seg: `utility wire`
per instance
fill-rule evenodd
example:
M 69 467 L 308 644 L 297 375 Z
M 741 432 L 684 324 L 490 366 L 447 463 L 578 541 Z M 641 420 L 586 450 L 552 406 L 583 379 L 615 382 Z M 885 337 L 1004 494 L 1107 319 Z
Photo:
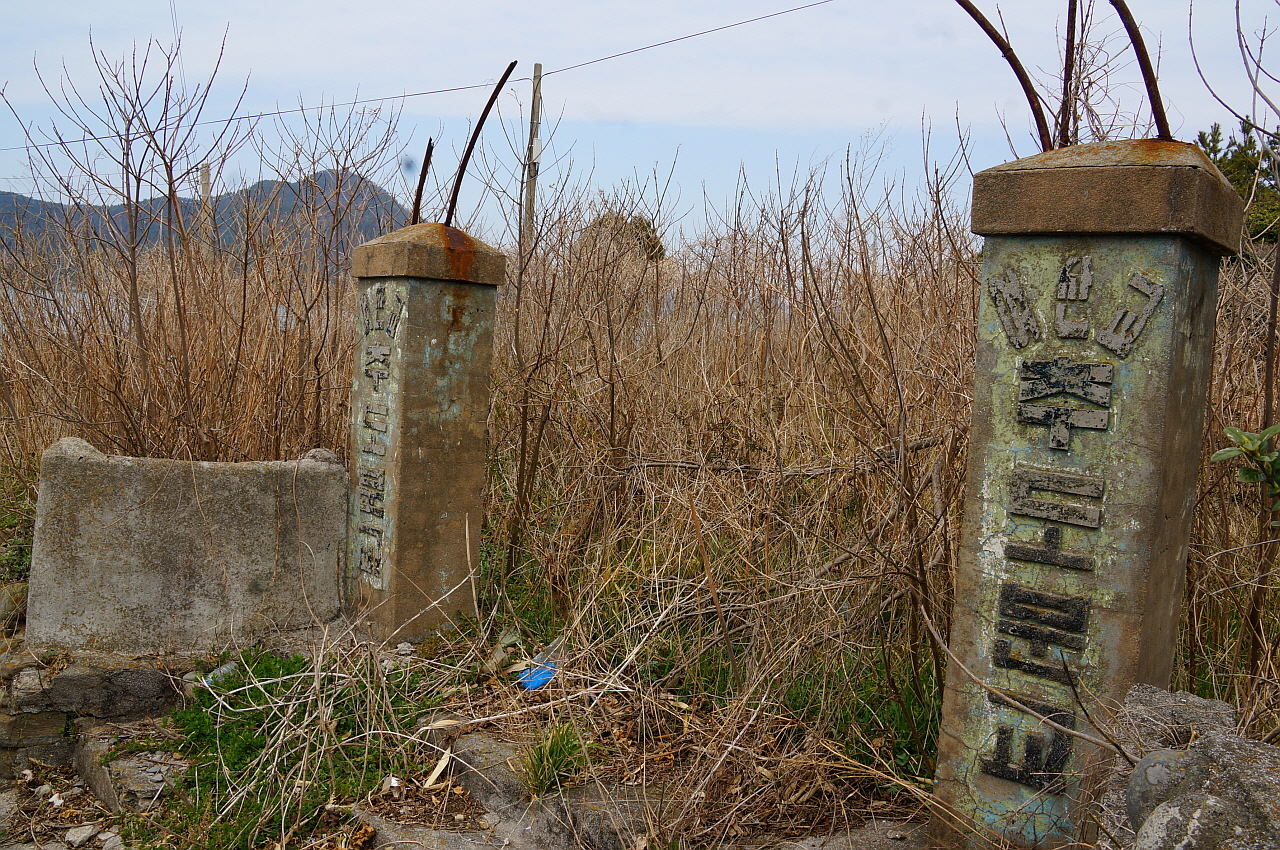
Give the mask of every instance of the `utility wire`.
M 543 76 L 566 72 L 679 42 L 835 2 L 835 0 L 818 0 L 803 5 L 662 41 L 547 72 Z M 398 95 L 354 100 L 346 102 L 329 104 L 327 108 L 354 106 L 471 90 L 489 88 L 489 82 Z M 193 126 L 214 125 L 300 113 L 326 108 L 323 103 L 317 107 L 300 107 L 197 122 Z M 0 152 L 9 152 L 39 148 L 56 147 L 115 139 L 116 135 L 103 136 L 87 136 L 79 139 L 30 144 L 11 147 L 0 147 Z M 510 82 L 528 81 L 532 78 L 518 78 Z
M 652 44 L 544 73 L 543 77 L 580 68 L 662 46 L 733 28 L 833 2 L 835 0 L 819 0 L 807 4 L 706 30 Z M 531 78 L 522 78 L 523 81 Z

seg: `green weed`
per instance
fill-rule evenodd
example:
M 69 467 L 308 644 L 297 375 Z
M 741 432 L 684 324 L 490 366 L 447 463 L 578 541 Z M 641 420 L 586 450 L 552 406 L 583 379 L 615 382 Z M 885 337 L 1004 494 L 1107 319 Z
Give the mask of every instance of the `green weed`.
M 28 497 L 29 490 L 25 482 L 14 476 L 0 473 L 0 582 L 26 582 L 30 572 L 32 533 L 34 521 L 34 506 Z
M 142 845 L 166 835 L 164 846 L 257 848 L 278 840 L 281 833 L 304 835 L 316 827 L 328 804 L 346 805 L 363 798 L 389 774 L 408 776 L 435 759 L 420 751 L 412 734 L 415 722 L 435 701 L 421 671 L 409 665 L 389 664 L 365 645 L 356 644 L 343 650 L 320 651 L 317 662 L 303 655 L 284 657 L 268 653 L 242 653 L 235 657 L 239 669 L 207 687 L 198 687 L 191 703 L 171 717 L 183 740 L 176 747 L 194 763 L 179 783 L 176 797 L 164 810 L 128 823 L 129 838 Z
M 531 796 L 535 798 L 559 790 L 572 783 L 587 764 L 587 748 L 577 731 L 569 724 L 558 724 L 548 729 L 543 738 L 528 749 L 518 762 L 520 777 Z

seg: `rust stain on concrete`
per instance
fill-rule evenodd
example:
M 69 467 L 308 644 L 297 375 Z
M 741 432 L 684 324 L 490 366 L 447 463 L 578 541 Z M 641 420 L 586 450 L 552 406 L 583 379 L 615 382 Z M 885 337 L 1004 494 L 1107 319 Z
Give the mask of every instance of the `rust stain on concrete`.
M 470 236 L 459 230 L 447 225 L 439 224 L 444 238 L 444 247 L 455 280 L 469 280 L 472 265 L 476 255 L 474 243 Z

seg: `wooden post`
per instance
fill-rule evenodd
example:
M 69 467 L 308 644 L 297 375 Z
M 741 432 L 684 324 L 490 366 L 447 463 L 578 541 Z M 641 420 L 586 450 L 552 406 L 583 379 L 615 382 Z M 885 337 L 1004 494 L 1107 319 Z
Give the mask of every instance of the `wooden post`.
M 216 240 L 213 225 L 214 214 L 211 188 L 210 167 L 209 163 L 201 163 L 199 171 L 201 202 L 199 217 L 199 225 L 200 236 L 204 244 L 203 250 L 207 256 L 211 256 L 216 246 Z
M 536 194 L 536 186 L 542 148 L 539 136 L 540 124 L 542 63 L 535 63 L 532 84 L 532 95 L 530 111 L 530 128 L 526 159 L 526 174 L 524 192 L 524 203 L 522 224 L 520 232 L 520 253 L 521 273 L 527 261 L 527 252 L 531 250 Z

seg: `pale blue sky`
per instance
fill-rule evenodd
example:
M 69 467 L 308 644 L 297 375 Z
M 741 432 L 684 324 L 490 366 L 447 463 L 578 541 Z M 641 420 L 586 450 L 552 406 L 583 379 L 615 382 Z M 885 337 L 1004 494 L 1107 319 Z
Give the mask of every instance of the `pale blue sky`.
M 835 0 L 812 8 L 547 77 L 544 84 L 545 111 L 562 121 L 548 155 L 570 151 L 578 169 L 592 165 L 596 182 L 606 186 L 635 172 L 671 171 L 685 207 L 698 205 L 704 191 L 718 204 L 731 193 L 741 166 L 755 183 L 767 183 L 779 163 L 784 173 L 842 153 L 872 131 L 888 143 L 887 170 L 903 172 L 909 185 L 921 171 L 921 123 L 926 115 L 932 126 L 932 152 L 944 157 L 954 150 L 958 124 L 972 135 L 973 166 L 980 169 L 1012 157 L 1000 118 L 1004 117 L 1019 155 L 1035 152 L 1022 95 L 999 53 L 953 0 Z M 182 0 L 1 0 L 0 79 L 8 99 L 28 122 L 46 123 L 50 111 L 32 69 L 33 57 L 54 84 L 63 70 L 81 85 L 94 83 L 89 43 L 114 60 L 150 37 L 170 43 L 176 21 L 183 39 L 183 67 L 190 82 L 209 74 L 225 34 L 225 47 L 211 117 L 224 115 L 247 77 L 243 112 L 399 94 L 495 81 L 508 60 L 520 60 L 515 77 L 526 77 L 538 61 L 547 71 L 802 4 L 803 0 L 614 0 L 474 0 L 467 2 L 228 0 L 217 3 Z M 1162 87 L 1176 135 L 1188 139 L 1215 120 L 1230 121 L 1201 84 L 1191 63 L 1185 0 L 1129 0 L 1152 45 L 1161 49 Z M 404 101 L 400 135 L 417 157 L 427 135 L 444 135 L 444 145 L 460 145 L 488 92 L 475 90 Z M 1245 89 L 1235 45 L 1233 2 L 1200 0 L 1195 13 L 1196 45 L 1206 72 L 1233 101 L 1243 102 Z M 1054 69 L 1066 1 L 1008 0 L 999 7 L 1014 47 L 1032 68 Z M 503 117 L 514 123 L 528 97 L 528 82 L 513 82 L 500 101 Z M 1138 69 L 1129 64 L 1114 77 L 1127 107 L 1138 107 Z M 1274 0 L 1247 0 L 1242 7 L 1250 28 L 1258 28 L 1267 12 L 1280 21 Z M 0 151 L 0 179 L 26 174 L 21 151 Z M 0 148 L 22 145 L 21 129 L 10 115 L 0 115 Z M 1099 32 L 1112 34 L 1121 28 L 1108 3 L 1098 0 Z M 0 187 L 23 192 L 22 180 L 7 180 Z M 980 0 L 978 5 L 994 18 L 996 3 Z

